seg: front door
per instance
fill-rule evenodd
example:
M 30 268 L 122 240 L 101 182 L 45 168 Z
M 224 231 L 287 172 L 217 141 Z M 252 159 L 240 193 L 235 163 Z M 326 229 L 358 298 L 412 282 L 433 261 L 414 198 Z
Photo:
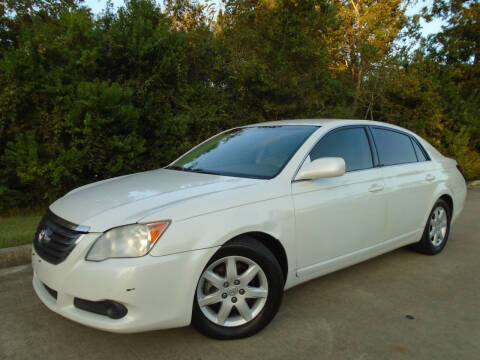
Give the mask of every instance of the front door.
M 379 244 L 385 240 L 386 210 L 386 200 L 384 194 L 384 183 L 381 168 L 375 167 L 370 139 L 364 126 L 354 126 L 334 130 L 323 137 L 313 149 L 307 158 L 306 163 L 322 157 L 342 157 L 346 163 L 346 173 L 339 177 L 292 182 L 292 192 L 295 214 L 295 227 L 297 243 L 297 269 L 300 276 L 315 272 L 318 265 Z

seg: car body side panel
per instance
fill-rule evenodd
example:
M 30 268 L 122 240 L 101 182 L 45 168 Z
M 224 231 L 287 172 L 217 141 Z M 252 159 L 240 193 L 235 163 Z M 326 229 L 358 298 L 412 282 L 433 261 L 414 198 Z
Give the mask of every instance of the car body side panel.
M 383 191 L 373 192 L 368 191 L 372 186 L 383 187 L 383 182 L 381 168 L 364 170 L 348 173 L 339 177 L 296 182 L 292 184 L 292 188 L 295 210 L 297 251 L 298 267 L 306 267 L 357 251 L 374 245 L 384 241 L 386 220 L 385 213 L 386 203 Z
M 401 237 L 392 239 L 369 247 L 316 264 L 306 267 L 298 269 L 298 276 L 295 283 L 291 287 L 310 280 L 336 271 L 356 264 L 396 249 L 409 244 L 412 242 L 409 237 L 401 236 Z
M 445 189 L 441 189 L 453 199 L 453 208 L 452 221 L 454 221 L 463 210 L 464 204 L 466 197 L 467 191 L 466 184 L 465 180 L 463 176 L 456 167 L 457 163 L 454 159 L 445 158 L 441 161 L 439 161 L 439 167 L 437 171 L 438 175 L 444 180 L 445 185 Z
M 425 214 L 429 214 L 431 207 L 431 198 L 439 178 L 435 176 L 434 164 L 430 161 L 390 166 L 386 166 L 382 168 L 386 186 L 385 190 L 387 197 L 387 240 L 403 236 L 411 236 L 412 232 L 419 232 L 423 231 Z
M 453 200 L 453 207 L 452 222 L 454 222 L 463 209 L 467 191 L 465 179 L 463 177 L 456 167 L 457 163 L 455 160 L 445 157 L 441 154 L 428 143 L 425 147 L 429 153 L 432 159 L 432 168 L 429 172 L 435 177 L 434 181 L 432 182 L 434 186 L 429 193 L 427 210 L 424 214 L 422 223 L 422 231 L 427 221 L 431 211 L 436 201 L 442 196 L 447 195 Z
M 286 253 L 289 267 L 289 275 L 294 273 L 295 265 L 295 258 L 294 221 L 291 196 L 284 196 L 228 209 L 218 212 L 213 212 L 172 223 L 162 237 L 158 241 L 150 253 L 153 256 L 163 256 L 187 251 L 191 249 L 200 249 L 220 246 L 239 235 L 251 232 L 262 232 L 280 241 Z

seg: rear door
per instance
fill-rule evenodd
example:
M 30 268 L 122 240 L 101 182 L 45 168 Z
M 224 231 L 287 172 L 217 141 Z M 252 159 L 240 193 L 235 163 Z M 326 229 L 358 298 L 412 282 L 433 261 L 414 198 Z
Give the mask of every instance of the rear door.
M 381 243 L 384 239 L 384 230 L 386 219 L 386 201 L 383 193 L 384 185 L 381 168 L 376 167 L 376 158 L 371 146 L 372 141 L 365 126 L 350 126 L 334 130 L 322 137 L 306 159 L 307 163 L 322 157 L 342 157 L 346 163 L 346 173 L 339 177 L 292 182 L 292 190 L 295 213 L 295 227 L 298 250 L 297 255 L 298 270 L 299 277 L 316 271 L 316 265 Z
M 371 130 L 377 150 L 380 165 L 383 171 L 385 182 L 385 194 L 387 198 L 387 219 L 386 236 L 387 240 L 396 239 L 400 241 L 419 236 L 425 224 L 423 223 L 429 209 L 432 194 L 435 184 L 435 177 L 432 172 L 432 164 L 427 155 L 415 139 L 406 133 L 389 128 L 372 126 Z

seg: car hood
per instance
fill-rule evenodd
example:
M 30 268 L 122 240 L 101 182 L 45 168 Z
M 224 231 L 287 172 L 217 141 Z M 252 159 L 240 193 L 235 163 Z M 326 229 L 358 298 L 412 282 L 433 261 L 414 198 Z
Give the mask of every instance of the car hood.
M 101 232 L 117 226 L 137 222 L 142 218 L 164 207 L 170 207 L 175 204 L 193 198 L 201 197 L 206 195 L 253 185 L 265 180 L 231 177 L 163 169 L 154 170 L 110 179 L 94 183 L 75 189 L 56 201 L 50 206 L 50 210 L 58 216 L 76 224 L 90 226 L 90 231 Z M 196 214 L 201 213 L 203 209 L 196 209 Z M 194 214 L 190 210 L 190 215 Z

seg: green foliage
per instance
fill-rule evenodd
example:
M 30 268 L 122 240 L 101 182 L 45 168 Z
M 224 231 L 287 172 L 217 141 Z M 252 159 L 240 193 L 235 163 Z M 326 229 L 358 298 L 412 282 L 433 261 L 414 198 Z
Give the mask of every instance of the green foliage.
M 219 36 L 225 48 L 228 60 L 223 70 L 229 75 L 227 86 L 230 91 L 232 101 L 238 109 L 236 113 L 241 115 L 239 122 L 273 119 L 320 116 L 327 113 L 333 108 L 337 107 L 344 94 L 340 95 L 328 67 L 329 62 L 328 43 L 329 32 L 336 27 L 335 10 L 329 2 L 314 0 L 281 0 L 277 1 L 227 1 L 224 17 L 224 26 Z
M 41 219 L 41 216 L 35 215 L 27 215 L 23 214 L 22 216 L 0 217 L 0 228 L 3 230 L 0 234 L 0 249 L 27 244 L 31 244 L 33 240 L 33 235 Z
M 16 208 L 38 208 L 77 186 L 97 180 L 163 166 L 202 140 L 224 129 L 253 122 L 289 118 L 321 117 L 368 118 L 399 124 L 419 133 L 448 155 L 457 158 L 470 178 L 480 177 L 479 22 L 479 4 L 474 1 L 438 1 L 431 13 L 423 12 L 424 17 L 442 16 L 448 21 L 445 28 L 414 53 L 398 51 L 395 44 L 408 32 L 404 11 L 408 1 L 250 0 L 227 0 L 216 18 L 211 4 L 192 0 L 166 0 L 163 8 L 152 0 L 127 0 L 124 6 L 114 11 L 111 4 L 96 18 L 79 0 L 8 0 L 0 5 L 0 211 Z

